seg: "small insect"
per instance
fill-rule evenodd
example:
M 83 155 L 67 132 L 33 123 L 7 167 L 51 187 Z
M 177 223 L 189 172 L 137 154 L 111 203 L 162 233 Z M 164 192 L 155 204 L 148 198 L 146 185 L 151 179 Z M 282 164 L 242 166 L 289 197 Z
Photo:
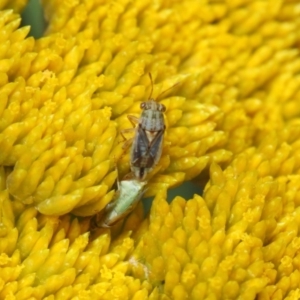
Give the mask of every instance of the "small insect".
M 138 124 L 135 129 L 135 135 L 133 139 L 131 151 L 131 170 L 136 179 L 144 180 L 149 172 L 153 169 L 160 159 L 162 152 L 162 148 L 165 129 L 164 115 L 162 114 L 166 111 L 166 107 L 163 104 L 159 103 L 152 98 L 153 88 L 153 82 L 151 74 L 150 72 L 149 75 L 151 82 L 151 92 L 147 101 L 141 103 L 140 108 L 143 110 L 140 118 L 128 114 L 128 118 L 133 125 Z M 131 129 L 121 131 L 124 133 L 133 130 Z M 162 94 L 169 90 L 168 89 L 162 93 Z M 126 141 L 131 143 L 131 140 Z M 126 147 L 127 143 L 123 146 Z
M 112 202 L 108 203 L 104 210 L 104 214 L 103 214 L 99 223 L 95 221 L 97 227 L 104 227 L 108 228 L 112 226 L 120 220 L 126 217 L 135 207 L 144 194 L 145 190 L 146 181 L 141 181 L 134 178 L 129 178 L 121 181 L 117 181 L 118 189 Z

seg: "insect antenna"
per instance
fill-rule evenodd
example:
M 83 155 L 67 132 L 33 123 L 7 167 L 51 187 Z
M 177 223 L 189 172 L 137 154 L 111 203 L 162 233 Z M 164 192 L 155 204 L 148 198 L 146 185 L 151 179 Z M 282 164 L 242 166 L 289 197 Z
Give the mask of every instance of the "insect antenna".
M 167 92 L 175 87 L 181 83 L 181 82 L 182 81 L 178 82 L 173 85 L 162 92 L 156 97 L 156 101 L 158 101 L 161 96 Z
M 151 99 L 153 91 L 153 81 L 151 73 L 149 71 L 148 75 L 149 73 L 149 77 L 151 82 L 151 89 L 150 94 L 148 98 L 149 99 Z

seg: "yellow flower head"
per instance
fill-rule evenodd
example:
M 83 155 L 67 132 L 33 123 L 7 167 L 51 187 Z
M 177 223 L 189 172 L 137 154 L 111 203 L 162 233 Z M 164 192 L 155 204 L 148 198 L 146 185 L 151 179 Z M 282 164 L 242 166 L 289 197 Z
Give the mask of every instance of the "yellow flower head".
M 130 11 L 140 10 L 141 15 L 149 10 L 144 7 L 133 7 L 128 3 L 113 3 L 102 5 L 91 3 L 64 2 L 60 5 L 47 3 L 46 10 L 49 20 L 48 36 L 35 41 L 31 38 L 24 39 L 29 29 L 17 29 L 20 20 L 10 11 L 2 12 L 3 26 L 9 27 L 14 35 L 4 47 L 6 51 L 5 71 L 10 75 L 12 83 L 6 77 L 1 91 L 6 102 L 3 106 L 2 134 L 1 139 L 4 151 L 1 158 L 2 165 L 15 167 L 7 179 L 7 187 L 11 195 L 27 204 L 33 203 L 40 212 L 49 215 L 60 215 L 70 212 L 82 216 L 92 215 L 103 209 L 113 196 L 111 189 L 116 177 L 113 165 L 113 159 L 120 159 L 120 172 L 122 177 L 129 172 L 129 154 L 123 155 L 119 131 L 132 126 L 127 119 L 127 114 L 132 113 L 138 116 L 140 112 L 139 104 L 149 96 L 150 84 L 147 71 L 152 71 L 156 84 L 154 91 L 154 98 L 162 90 L 170 88 L 176 83 L 181 83 L 172 91 L 176 96 L 166 98 L 163 102 L 167 108 L 166 119 L 167 129 L 162 159 L 152 174 L 152 178 L 148 190 L 148 195 L 153 195 L 158 187 L 172 187 L 196 176 L 204 169 L 211 158 L 220 163 L 228 160 L 231 156 L 230 152 L 220 148 L 225 142 L 226 134 L 221 130 L 215 130 L 218 121 L 221 117 L 221 110 L 213 104 L 201 104 L 196 98 L 196 93 L 185 95 L 185 90 L 189 90 L 192 84 L 195 91 L 199 90 L 200 85 L 201 69 L 191 70 L 184 66 L 184 56 L 180 51 L 176 62 L 167 62 L 172 57 L 162 50 L 155 50 L 156 38 L 142 33 L 144 25 L 131 36 L 116 29 L 116 20 L 130 24 L 131 17 Z M 158 8 L 149 8 L 153 19 L 160 18 Z M 169 33 L 161 29 L 160 35 L 169 37 Z M 55 22 L 51 22 L 53 10 L 55 6 Z M 127 8 L 128 12 L 121 18 L 120 14 Z M 174 6 L 174 15 L 181 8 Z
M 300 157 L 298 153 L 300 134 L 300 83 L 299 76 L 300 14 L 298 1 L 267 0 L 185 1 L 71 1 L 42 1 L 48 25 L 42 38 L 27 37 L 30 27 L 20 27 L 20 14 L 26 3 L 22 0 L 0 1 L 0 295 L 0 299 L 270 299 L 298 299 L 300 294 L 299 251 Z M 148 99 L 152 88 L 148 73 L 154 80 L 153 97 L 166 106 L 165 119 L 166 127 L 161 160 L 147 178 L 147 196 L 156 195 L 149 217 L 143 220 L 141 203 L 126 220 L 109 229 L 94 229 L 90 221 L 91 217 L 100 212 L 115 198 L 113 186 L 117 176 L 115 160 L 121 179 L 130 172 L 130 152 L 123 149 L 122 130 L 132 128 L 128 115 L 141 116 L 140 103 Z M 167 190 L 191 179 L 204 183 L 204 192 L 188 201 L 178 195 L 170 205 L 166 200 Z M 134 137 L 128 133 L 127 139 Z

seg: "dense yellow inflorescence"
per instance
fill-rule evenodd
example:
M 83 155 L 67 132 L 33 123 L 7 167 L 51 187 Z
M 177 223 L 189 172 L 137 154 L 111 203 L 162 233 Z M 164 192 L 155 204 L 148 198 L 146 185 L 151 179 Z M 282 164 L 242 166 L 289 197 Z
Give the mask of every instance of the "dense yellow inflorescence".
M 12 9 L 16 12 L 18 13 L 22 12 L 22 11 L 27 4 L 28 1 L 26 0 L 1 0 L 0 3 L 0 9 L 3 10 Z
M 203 198 L 197 195 L 187 202 L 182 197 L 176 197 L 169 206 L 165 199 L 165 195 L 158 194 L 154 201 L 149 221 L 139 236 L 137 245 L 130 260 L 138 261 L 145 266 L 147 271 L 141 272 L 141 265 L 137 264 L 134 268 L 135 275 L 141 278 L 147 278 L 158 285 L 163 283 L 162 293 L 173 299 L 257 299 L 295 299 L 299 298 L 300 274 L 299 266 L 300 252 L 300 240 L 299 236 L 300 216 L 299 202 L 300 198 L 300 175 L 295 172 L 300 166 L 299 146 L 300 128 L 293 133 L 293 128 L 286 128 L 282 131 L 274 133 L 256 148 L 250 148 L 238 155 L 224 171 L 216 164 L 212 164 L 210 170 L 210 181 L 204 191 Z
M 0 1 L 0 299 L 246 299 L 298 299 L 300 295 L 300 239 L 298 231 L 300 223 L 300 154 L 300 78 L 300 10 L 297 1 L 270 0 L 262 1 L 235 0 L 221 1 L 99 1 L 43 1 L 48 27 L 42 39 L 27 38 L 29 27 L 20 27 L 20 13 L 27 1 Z M 154 80 L 154 99 L 167 90 L 159 100 L 166 106 L 166 128 L 162 158 L 149 177 L 146 195 L 156 195 L 149 217 L 143 220 L 141 203 L 126 220 L 109 229 L 94 228 L 91 217 L 102 210 L 114 197 L 113 185 L 116 179 L 115 160 L 121 179 L 130 171 L 129 152 L 122 149 L 121 130 L 133 127 L 126 115 L 140 116 L 140 103 L 148 99 L 151 88 L 150 71 Z M 178 196 L 169 205 L 165 198 L 167 190 L 191 179 L 205 183 L 203 195 L 195 195 L 189 202 Z
M 89 220 L 79 220 L 68 215 L 61 218 L 39 214 L 34 207 L 27 208 L 18 201 L 10 201 L 7 191 L 2 189 L 0 195 L 1 207 L 0 250 L 0 299 L 116 299 L 123 297 L 151 293 L 150 285 L 145 281 L 134 278 L 126 274 L 130 264 L 124 260 L 134 248 L 134 242 L 128 233 L 114 240 L 112 245 L 109 231 L 107 230 L 95 235 L 89 235 Z M 5 173 L 2 167 L 1 172 L 1 182 L 5 177 Z

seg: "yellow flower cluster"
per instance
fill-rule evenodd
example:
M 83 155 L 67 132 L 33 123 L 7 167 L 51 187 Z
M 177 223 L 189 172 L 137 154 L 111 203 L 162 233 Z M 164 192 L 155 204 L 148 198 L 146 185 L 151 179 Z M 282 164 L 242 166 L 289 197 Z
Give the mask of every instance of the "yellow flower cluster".
M 129 263 L 124 260 L 133 251 L 134 243 L 129 232 L 115 239 L 113 244 L 110 243 L 110 231 L 102 231 L 99 235 L 89 236 L 89 220 L 85 219 L 80 221 L 68 215 L 60 218 L 39 214 L 35 208 L 31 207 L 27 208 L 18 201 L 10 201 L 7 191 L 2 188 L 5 181 L 5 173 L 2 167 L 1 172 L 2 189 L 0 193 L 0 215 L 1 219 L 0 236 L 0 299 L 45 299 L 49 300 L 58 299 L 126 299 L 135 296 L 131 299 L 141 299 L 139 295 L 146 295 L 152 291 L 150 285 L 126 274 L 129 268 Z
M 284 299 L 295 300 L 300 297 L 300 239 L 298 231 L 300 224 L 300 154 L 300 78 L 300 13 L 298 1 L 271 0 L 183 1 L 120 0 L 116 1 L 91 0 L 43 1 L 48 27 L 43 38 L 27 37 L 29 27 L 20 28 L 20 12 L 25 4 L 24 0 L 0 1 L 0 299 L 205 299 L 209 300 L 224 299 Z M 132 127 L 127 114 L 140 115 L 140 103 L 148 99 L 151 88 L 148 72 L 154 79 L 154 98 L 170 88 L 161 101 L 166 107 L 165 119 L 167 127 L 161 160 L 150 175 L 146 195 L 156 195 L 149 217 L 142 221 L 142 204 L 125 220 L 109 230 L 92 228 L 91 217 L 102 210 L 114 197 L 113 185 L 118 175 L 113 162 L 117 160 L 120 179 L 130 171 L 129 150 L 124 153 L 120 131 Z M 177 196 L 170 205 L 166 201 L 167 189 L 196 178 L 205 183 L 203 197 L 196 195 L 189 201 Z
M 224 172 L 214 162 L 210 169 L 210 181 L 205 190 L 202 198 L 196 194 L 193 199 L 186 201 L 180 197 L 176 197 L 169 206 L 165 199 L 165 195 L 157 195 L 153 204 L 149 222 L 138 237 L 139 242 L 132 255 L 131 260 L 143 262 L 148 272 L 142 272 L 140 263 L 133 267 L 135 276 L 143 276 L 155 284 L 164 284 L 163 293 L 171 299 L 258 299 L 298 299 L 300 295 L 300 272 L 299 268 L 300 248 L 299 228 L 300 224 L 300 174 L 293 174 L 300 166 L 299 146 L 300 128 L 297 126 L 297 133 L 293 132 L 293 127 L 272 135 L 256 148 L 250 148 L 238 155 Z
M 16 12 L 19 13 L 23 10 L 26 5 L 28 1 L 24 0 L 1 0 L 0 3 L 0 9 L 3 10 L 12 9 Z
M 46 37 L 36 41 L 31 38 L 24 39 L 29 28 L 17 29 L 20 20 L 10 11 L 2 12 L 3 29 L 7 35 L 10 29 L 12 35 L 4 46 L 3 53 L 4 64 L 3 69 L 12 78 L 4 77 L 1 92 L 6 101 L 3 106 L 1 133 L 0 140 L 3 152 L 0 162 L 4 166 L 15 166 L 7 181 L 8 192 L 23 203 L 34 203 L 40 212 L 50 215 L 61 215 L 72 211 L 76 215 L 85 216 L 92 215 L 103 209 L 112 198 L 114 193 L 108 193 L 116 177 L 113 160 L 122 156 L 122 145 L 118 133 L 122 128 L 132 126 L 126 119 L 127 113 L 141 113 L 138 107 L 141 100 L 148 99 L 145 90 L 147 75 L 145 71 L 149 68 L 157 79 L 168 72 L 166 63 L 164 68 L 155 68 L 155 61 L 162 58 L 149 53 L 154 44 L 149 40 L 131 41 L 121 34 L 113 34 L 106 30 L 99 31 L 99 23 L 104 16 L 98 13 L 96 22 L 93 12 L 95 4 L 90 6 L 86 5 L 86 9 L 90 19 L 83 18 L 81 26 L 76 21 L 77 27 L 68 29 L 68 33 L 51 33 Z M 207 150 L 226 140 L 223 131 L 213 131 L 221 114 L 216 106 L 199 104 L 194 100 L 187 101 L 184 97 L 178 96 L 164 100 L 168 110 L 166 117 L 169 129 L 167 134 L 164 154 L 160 163 L 152 175 L 160 172 L 149 187 L 148 194 L 155 194 L 154 187 L 161 185 L 174 186 L 199 174 L 207 164 L 210 157 L 215 156 L 215 160 L 219 162 L 228 160 L 231 152 L 221 149 L 208 154 Z M 169 87 L 178 82 L 188 80 L 190 73 L 171 75 L 159 85 L 160 89 Z M 122 158 L 120 172 L 122 176 L 129 172 L 128 154 Z M 115 19 L 118 12 L 111 7 L 104 5 L 110 11 L 109 15 Z M 73 3 L 63 2 L 62 7 L 74 9 Z M 55 13 L 55 20 L 60 20 L 60 12 Z M 69 24 L 64 24 L 63 28 L 67 30 Z M 102 32 L 110 36 L 101 36 Z

